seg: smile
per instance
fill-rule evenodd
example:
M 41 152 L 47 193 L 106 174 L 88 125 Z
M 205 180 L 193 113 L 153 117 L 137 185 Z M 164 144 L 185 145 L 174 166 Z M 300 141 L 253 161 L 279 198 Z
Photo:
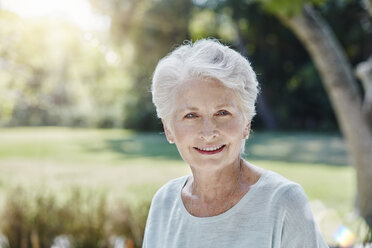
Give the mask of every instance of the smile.
M 218 153 L 222 151 L 226 145 L 222 145 L 218 146 L 205 148 L 194 147 L 196 151 L 197 151 L 202 154 L 209 154 L 209 155 Z

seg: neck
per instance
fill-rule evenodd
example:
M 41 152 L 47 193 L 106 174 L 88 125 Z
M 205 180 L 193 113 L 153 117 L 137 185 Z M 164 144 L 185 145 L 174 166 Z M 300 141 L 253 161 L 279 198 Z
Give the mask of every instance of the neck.
M 239 185 L 239 181 L 241 177 L 243 162 L 240 157 L 230 165 L 223 168 L 223 169 L 211 171 L 212 170 L 204 170 L 200 169 L 192 168 L 193 175 L 193 179 L 190 186 L 190 190 L 192 194 L 198 198 L 201 202 L 208 203 L 215 201 L 217 199 L 225 199 L 230 197 L 237 189 Z

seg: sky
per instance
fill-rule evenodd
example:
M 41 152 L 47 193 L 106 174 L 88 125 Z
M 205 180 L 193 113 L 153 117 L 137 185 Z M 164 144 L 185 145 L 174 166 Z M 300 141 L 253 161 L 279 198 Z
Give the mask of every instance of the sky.
M 52 17 L 59 18 L 69 21 L 86 30 L 98 30 L 107 29 L 110 24 L 110 19 L 93 12 L 89 3 L 88 0 L 0 0 L 0 8 L 8 10 L 14 12 L 20 16 L 25 18 L 34 17 L 48 16 Z

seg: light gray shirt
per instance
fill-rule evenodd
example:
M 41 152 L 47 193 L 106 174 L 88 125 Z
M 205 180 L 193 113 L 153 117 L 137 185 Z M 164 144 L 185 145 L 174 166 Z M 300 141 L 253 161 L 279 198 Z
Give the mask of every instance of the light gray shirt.
M 181 191 L 187 180 L 187 176 L 172 180 L 159 189 L 153 198 L 146 226 L 143 248 L 206 248 L 210 247 L 217 248 L 221 247 L 232 248 L 244 247 L 261 248 L 328 248 L 316 224 L 307 198 L 301 186 L 288 180 L 273 171 L 266 171 L 237 204 L 227 211 L 219 215 L 210 217 L 196 217 L 189 214 L 184 205 L 181 196 Z

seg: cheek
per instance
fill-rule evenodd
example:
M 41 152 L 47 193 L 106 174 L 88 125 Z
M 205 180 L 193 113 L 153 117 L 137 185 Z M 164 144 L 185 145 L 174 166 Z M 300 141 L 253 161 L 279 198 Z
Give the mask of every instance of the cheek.
M 243 136 L 243 129 L 244 129 L 242 121 L 238 119 L 236 119 L 222 124 L 221 126 L 221 130 L 222 130 L 227 134 L 229 135 L 227 136 L 235 139 L 236 138 L 242 138 Z
M 178 124 L 174 126 L 174 130 L 175 138 L 178 143 L 181 143 L 191 137 L 191 134 L 195 132 L 195 127 L 194 127 L 187 125 L 182 124 Z

